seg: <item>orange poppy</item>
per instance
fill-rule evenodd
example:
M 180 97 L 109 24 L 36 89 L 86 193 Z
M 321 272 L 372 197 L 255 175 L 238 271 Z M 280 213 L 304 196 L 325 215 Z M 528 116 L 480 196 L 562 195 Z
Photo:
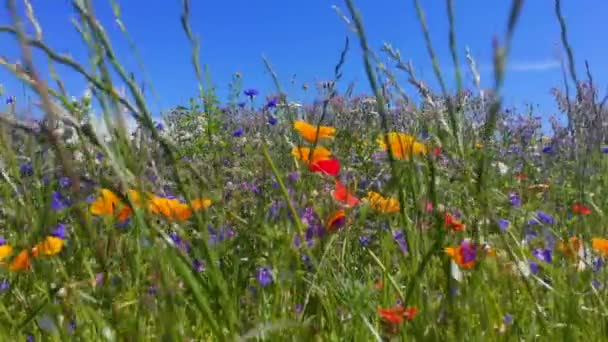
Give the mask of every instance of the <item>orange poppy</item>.
M 307 147 L 294 147 L 292 150 L 292 155 L 298 159 L 313 165 L 319 161 L 324 160 L 330 159 L 331 153 L 329 150 L 322 146 L 317 146 L 314 150 L 311 156 L 311 149 Z M 310 161 L 308 160 L 310 156 Z
M 175 198 L 170 199 L 164 197 L 154 196 L 149 200 L 148 209 L 155 214 L 160 214 L 171 220 L 178 221 L 185 221 L 192 217 L 192 211 L 188 205 Z M 192 204 L 193 209 L 198 210 L 203 210 L 207 208 L 211 205 L 211 200 L 201 198 L 193 201 Z
M 27 270 L 30 268 L 31 264 L 30 254 L 29 254 L 28 250 L 24 249 L 14 258 L 9 266 L 9 270 L 12 271 L 16 271 Z
M 119 222 L 122 222 L 129 218 L 133 213 L 133 210 L 128 206 L 122 203 L 117 195 L 116 195 L 110 190 L 105 188 L 101 190 L 101 196 L 97 199 L 91 204 L 90 209 L 91 214 L 96 215 L 116 215 Z M 131 196 L 134 201 L 139 201 L 139 195 L 136 191 L 131 191 Z
M 360 202 L 360 200 L 349 192 L 347 188 L 339 181 L 335 181 L 335 189 L 333 192 L 333 197 L 336 201 L 344 203 L 348 207 L 352 207 L 357 206 Z
M 32 249 L 32 256 L 37 257 L 41 255 L 44 256 L 50 256 L 55 255 L 60 253 L 63 248 L 65 241 L 59 237 L 51 236 L 47 236 L 45 240 L 37 244 Z
M 376 210 L 382 213 L 387 214 L 398 212 L 400 209 L 399 201 L 395 198 L 386 198 L 376 192 L 370 191 L 368 194 L 367 199 L 371 207 Z
M 410 158 L 413 155 L 426 155 L 427 149 L 425 145 L 416 141 L 414 137 L 403 133 L 396 132 L 392 132 L 378 138 L 377 142 L 382 150 L 388 151 L 389 147 L 395 159 L 401 160 Z M 388 147 L 387 144 L 387 139 L 388 141 Z
M 565 254 L 570 257 L 576 257 L 579 250 L 581 246 L 581 241 L 575 236 L 574 236 L 570 238 L 568 242 L 560 242 L 558 245 L 558 249 Z
M 5 245 L 0 245 L 0 261 L 6 258 L 7 257 L 11 254 L 13 250 L 12 246 L 11 246 L 7 244 L 3 244 Z
M 315 143 L 315 140 L 328 139 L 333 139 L 336 130 L 334 127 L 326 126 L 319 126 L 317 127 L 303 121 L 295 121 L 293 124 L 294 128 L 300 135 L 304 139 L 310 143 Z
M 592 241 L 592 248 L 604 255 L 608 255 L 608 239 L 597 238 L 593 238 Z

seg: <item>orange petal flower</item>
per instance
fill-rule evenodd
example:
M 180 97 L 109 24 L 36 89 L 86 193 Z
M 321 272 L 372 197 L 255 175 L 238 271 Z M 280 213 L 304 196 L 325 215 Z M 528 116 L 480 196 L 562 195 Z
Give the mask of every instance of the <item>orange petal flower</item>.
M 90 205 L 90 212 L 94 215 L 117 215 L 118 222 L 122 222 L 129 218 L 133 213 L 132 209 L 120 201 L 119 197 L 110 190 L 106 189 L 101 189 L 101 196 Z M 130 194 L 133 201 L 139 202 L 139 195 L 136 191 L 130 190 Z
M 33 257 L 46 256 L 50 256 L 55 255 L 60 253 L 65 243 L 63 239 L 53 236 L 47 236 L 45 240 L 39 243 L 32 249 L 32 253 Z
M 312 154 L 311 160 L 309 162 L 309 156 L 311 156 L 311 149 L 307 147 L 294 147 L 292 150 L 292 155 L 298 159 L 313 164 L 321 160 L 326 160 L 331 158 L 331 152 L 323 146 L 317 146 L 314 150 Z
M 353 207 L 359 204 L 360 200 L 349 192 L 347 188 L 339 181 L 335 181 L 335 189 L 333 192 L 333 197 L 336 201 L 344 203 L 348 207 Z
M 399 211 L 400 209 L 399 201 L 395 198 L 386 198 L 376 192 L 370 191 L 368 194 L 367 199 L 371 207 L 380 212 L 385 214 L 389 214 L 394 213 Z
M 192 205 L 193 209 L 198 210 L 204 210 L 211 206 L 212 202 L 210 199 L 202 198 L 198 199 L 195 199 L 192 203 Z
M 303 121 L 295 121 L 293 125 L 295 130 L 309 143 L 314 143 L 317 137 L 317 127 Z M 318 126 L 318 140 L 325 139 L 332 139 L 335 133 L 336 128 L 328 126 Z
M 574 257 L 578 256 L 578 252 L 581 247 L 581 241 L 575 236 L 574 236 L 570 238 L 568 242 L 560 242 L 558 245 L 558 249 L 568 256 L 570 257 Z
M 29 269 L 31 265 L 31 261 L 30 256 L 28 250 L 23 249 L 15 258 L 14 258 L 9 266 L 9 270 L 12 271 L 16 271 L 27 270 Z
M 9 244 L 5 244 L 0 246 L 0 261 L 4 259 L 9 256 L 12 252 L 13 250 L 12 246 L 8 245 Z
M 332 232 L 335 231 L 340 228 L 344 225 L 346 221 L 346 217 L 344 211 L 338 211 L 330 217 L 327 223 L 327 227 L 328 231 Z
M 394 157 L 399 160 L 408 159 L 413 155 L 426 155 L 427 149 L 425 145 L 416 141 L 414 137 L 403 133 L 396 132 L 392 132 L 378 138 L 377 142 L 382 150 L 389 151 L 389 145 Z M 387 144 L 387 139 L 388 141 L 388 147 Z
M 604 255 L 608 255 L 608 239 L 597 238 L 593 238 L 592 241 L 592 248 Z

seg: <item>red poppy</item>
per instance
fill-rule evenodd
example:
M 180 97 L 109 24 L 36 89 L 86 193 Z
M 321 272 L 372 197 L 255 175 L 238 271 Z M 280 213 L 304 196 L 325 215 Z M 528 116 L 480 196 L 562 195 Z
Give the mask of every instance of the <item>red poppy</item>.
M 517 173 L 515 176 L 516 179 L 521 181 L 527 179 L 528 177 L 526 173 Z
M 465 225 L 459 221 L 453 218 L 449 213 L 445 213 L 445 227 L 457 232 L 458 231 L 464 231 L 465 229 Z
M 591 210 L 587 207 L 582 204 L 578 203 L 574 203 L 572 206 L 572 210 L 574 214 L 586 215 L 591 214 Z
M 433 150 L 432 154 L 435 156 L 439 156 L 442 152 L 443 151 L 441 147 L 435 147 Z
M 333 193 L 333 197 L 336 201 L 344 203 L 348 207 L 352 207 L 357 206 L 360 202 L 360 200 L 349 192 L 347 188 L 339 181 L 335 181 L 335 189 Z
M 391 323 L 398 324 L 402 323 L 404 319 L 407 320 L 412 320 L 417 313 L 418 309 L 414 307 L 403 308 L 400 304 L 392 308 L 378 308 L 377 311 L 380 316 L 386 321 Z
M 333 176 L 337 176 L 339 172 L 340 167 L 340 163 L 338 159 L 334 158 L 330 159 L 326 159 L 317 161 L 309 166 L 311 172 L 323 172 L 329 175 Z

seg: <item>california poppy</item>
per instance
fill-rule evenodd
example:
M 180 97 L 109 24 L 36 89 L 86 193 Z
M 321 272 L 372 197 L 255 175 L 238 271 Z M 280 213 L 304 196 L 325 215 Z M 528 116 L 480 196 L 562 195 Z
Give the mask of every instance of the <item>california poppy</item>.
M 592 248 L 604 255 L 608 255 L 608 239 L 597 238 L 593 238 L 592 241 Z
M 339 181 L 335 181 L 335 189 L 333 192 L 333 198 L 337 201 L 343 203 L 348 207 L 352 207 L 357 206 L 360 202 L 360 200 L 349 192 L 347 188 Z
M 327 226 L 327 228 L 329 232 L 335 231 L 340 228 L 345 224 L 346 220 L 345 212 L 343 211 L 339 211 L 335 213 L 328 219 Z
M 326 159 L 317 161 L 308 165 L 311 172 L 321 172 L 327 174 L 331 176 L 337 176 L 339 172 L 340 167 L 340 163 L 338 159 L 334 158 L 330 159 Z
M 390 149 L 394 158 L 399 160 L 408 159 L 412 154 L 419 155 L 426 155 L 427 149 L 425 145 L 416 141 L 414 137 L 403 133 L 396 132 L 392 132 L 378 138 L 377 142 L 382 150 L 388 151 L 390 145 Z M 387 144 L 387 139 L 388 141 L 388 147 Z
M 105 188 L 101 190 L 101 196 L 92 203 L 90 207 L 90 212 L 94 215 L 116 215 L 119 222 L 122 222 L 129 218 L 133 213 L 132 209 L 126 205 L 122 203 L 118 197 L 110 190 Z M 136 191 L 131 193 L 133 199 L 133 194 L 136 194 Z M 136 197 L 139 199 L 139 195 L 137 193 Z
M 27 270 L 29 269 L 31 265 L 31 261 L 30 256 L 28 250 L 24 249 L 14 258 L 9 266 L 9 270 L 12 271 L 16 271 Z
M 329 150 L 322 146 L 317 146 L 311 154 L 311 149 L 307 147 L 294 147 L 292 150 L 292 155 L 298 159 L 307 162 L 314 165 L 317 161 L 323 160 L 330 159 L 331 153 Z
M 451 230 L 456 232 L 460 231 L 464 231 L 466 226 L 458 220 L 452 217 L 449 213 L 445 213 L 444 222 L 445 227 L 451 229 Z
M 572 206 L 572 212 L 575 214 L 586 215 L 591 214 L 591 210 L 589 208 L 582 204 L 578 203 L 574 203 Z
M 367 199 L 371 207 L 380 212 L 385 214 L 389 214 L 394 213 L 399 211 L 400 209 L 399 201 L 395 198 L 386 198 L 376 192 L 370 191 L 368 194 Z
M 12 246 L 11 246 L 7 244 L 3 244 L 5 245 L 0 245 L 0 261 L 4 260 L 6 258 L 11 254 L 13 250 Z
M 303 121 L 295 121 L 293 124 L 294 128 L 307 142 L 311 143 L 315 143 L 316 140 L 327 139 L 333 138 L 336 129 L 334 127 L 326 126 L 319 126 L 317 127 Z
M 192 216 L 192 211 L 188 205 L 175 198 L 170 198 L 155 196 L 149 200 L 148 209 L 153 213 L 160 214 L 171 220 L 178 221 L 184 221 L 188 219 Z M 197 199 L 192 202 L 192 208 L 196 210 L 203 210 L 207 208 L 211 205 L 211 200 L 207 199 Z
M 45 256 L 51 256 L 60 253 L 65 243 L 63 239 L 53 236 L 47 236 L 45 240 L 35 245 L 35 246 L 32 250 L 32 254 L 34 257 Z

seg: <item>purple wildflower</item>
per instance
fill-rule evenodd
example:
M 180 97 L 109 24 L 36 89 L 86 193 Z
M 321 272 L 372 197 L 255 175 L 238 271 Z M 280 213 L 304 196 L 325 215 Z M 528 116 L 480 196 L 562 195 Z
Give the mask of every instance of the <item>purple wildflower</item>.
M 601 149 L 601 153 L 606 154 L 608 154 L 608 147 L 602 147 Z
M 52 196 L 51 207 L 56 211 L 60 211 L 65 209 L 71 205 L 71 201 L 58 192 L 53 192 Z
M 271 284 L 273 280 L 272 272 L 270 268 L 266 267 L 259 267 L 257 271 L 257 277 L 256 275 L 257 280 L 262 287 L 265 287 Z
M 194 259 L 192 262 L 193 269 L 197 272 L 204 272 L 205 270 L 205 263 L 202 261 L 197 260 L 199 259 Z
M 8 96 L 6 100 L 6 104 L 14 104 L 15 102 L 15 97 L 13 96 Z
M 598 290 L 602 288 L 603 286 L 603 284 L 597 280 L 593 280 L 591 283 L 592 287 Z
M 4 292 L 8 290 L 10 288 L 10 284 L 8 280 L 4 279 L 1 281 L 0 282 L 0 292 Z
M 359 237 L 359 242 L 362 247 L 368 247 L 371 241 L 370 237 L 368 236 L 363 235 Z
M 537 259 L 543 262 L 547 263 L 551 263 L 552 261 L 552 257 L 551 250 L 547 249 L 535 249 L 533 252 L 533 256 Z
M 271 117 L 268 119 L 268 123 L 271 125 L 276 125 L 278 123 L 278 119 L 273 117 Z
M 594 272 L 597 272 L 603 267 L 604 263 L 601 257 L 595 257 L 592 261 L 592 268 Z
M 540 220 L 542 222 L 546 224 L 550 224 L 550 225 L 555 223 L 555 219 L 552 216 L 545 212 L 541 211 L 537 211 L 537 216 Z
M 233 138 L 234 137 L 238 137 L 242 136 L 244 131 L 242 130 L 244 129 L 240 128 L 236 130 L 232 133 Z
M 513 322 L 513 316 L 510 314 L 505 314 L 503 318 L 503 323 L 507 325 L 511 325 Z
M 498 225 L 500 229 L 502 232 L 506 232 L 508 229 L 510 225 L 510 222 L 504 219 L 499 219 L 498 221 Z
M 298 303 L 299 304 L 296 304 L 294 309 L 295 309 L 296 314 L 297 314 L 301 313 L 303 309 L 303 305 Z
M 158 121 L 155 125 L 155 127 L 158 131 L 162 131 L 164 130 L 164 126 L 163 123 L 159 122 Z
M 243 108 L 247 105 L 246 104 L 245 102 L 239 102 L 238 105 L 238 107 Z
M 20 165 L 20 172 L 22 176 L 29 176 L 33 175 L 33 166 L 31 162 L 25 162 Z
M 252 99 L 260 93 L 255 89 L 251 88 L 244 91 L 244 95 Z
M 104 156 L 102 152 L 98 152 L 96 155 L 96 157 L 97 161 L 101 162 L 102 161 Z
M 95 286 L 98 287 L 98 286 L 102 286 L 104 282 L 104 275 L 103 273 L 99 273 L 95 275 Z
M 7 244 L 6 238 L 5 240 L 3 237 L 2 237 L 0 237 L 0 246 Z
M 521 201 L 519 196 L 515 193 L 511 193 L 509 196 L 510 202 L 513 207 L 518 207 L 521 205 Z
M 59 223 L 56 227 L 51 233 L 51 236 L 57 237 L 63 240 L 67 240 L 67 236 L 66 225 L 62 223 Z
M 530 260 L 529 263 L 529 267 L 532 274 L 537 274 L 538 272 L 540 267 L 538 263 Z
M 278 98 L 274 97 L 268 101 L 266 107 L 269 108 L 275 108 L 277 105 L 279 101 Z
M 398 244 L 401 250 L 404 254 L 407 254 L 408 252 L 408 247 L 404 236 L 403 231 L 399 230 L 400 231 L 394 231 L 393 234 L 394 239 Z
M 553 146 L 547 146 L 542 149 L 542 151 L 543 153 L 548 154 L 553 154 L 555 152 Z
M 59 179 L 59 183 L 61 187 L 69 187 L 71 185 L 71 181 L 69 177 L 64 176 Z

